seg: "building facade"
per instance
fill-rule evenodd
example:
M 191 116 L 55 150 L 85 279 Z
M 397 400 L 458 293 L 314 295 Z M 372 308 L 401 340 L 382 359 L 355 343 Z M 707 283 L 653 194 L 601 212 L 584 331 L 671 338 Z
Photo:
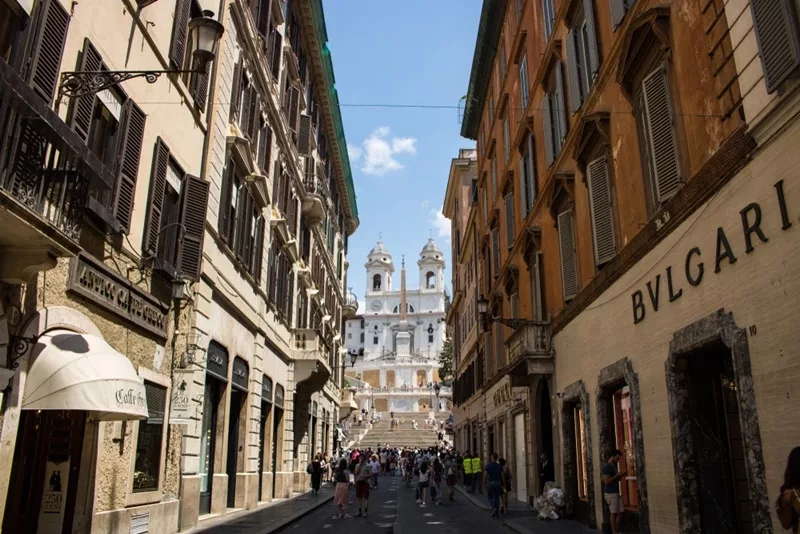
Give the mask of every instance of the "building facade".
M 358 355 L 345 374 L 353 381 L 358 408 L 383 412 L 442 412 L 451 409 L 452 397 L 450 388 L 441 386 L 439 374 L 440 356 L 446 335 L 444 319 L 445 315 L 446 293 L 444 282 L 445 261 L 441 249 L 430 238 L 418 255 L 419 287 L 406 288 L 405 259 L 402 263 L 400 287 L 396 289 L 393 280 L 394 267 L 392 255 L 380 240 L 370 252 L 365 264 L 367 283 L 363 313 L 346 321 L 344 346 L 348 353 Z M 435 385 L 439 385 L 437 396 Z
M 233 509 L 250 508 L 306 489 L 308 457 L 334 448 L 343 375 L 341 330 L 344 318 L 357 312 L 355 299 L 346 295 L 347 241 L 359 223 L 320 1 L 111 1 L 12 0 L 1 3 L 0 150 L 0 378 L 3 382 L 0 495 L 3 532 L 176 532 Z M 225 28 L 212 62 L 198 63 L 192 28 L 209 19 Z M 181 71 L 119 81 L 113 71 Z M 66 75 L 71 72 L 108 72 L 110 77 Z
M 773 509 L 789 450 L 796 444 L 783 429 L 795 421 L 790 384 L 798 380 L 798 362 L 783 355 L 796 351 L 798 340 L 790 325 L 797 292 L 792 263 L 799 249 L 796 234 L 800 188 L 794 154 L 785 148 L 797 144 L 798 13 L 794 2 L 668 2 L 488 0 L 484 2 L 462 131 L 478 147 L 477 232 L 483 273 L 479 284 L 489 309 L 481 322 L 484 373 L 466 387 L 456 379 L 457 412 L 482 397 L 486 412 L 485 428 L 505 426 L 482 446 L 509 455 L 525 450 L 525 486 L 516 496 L 527 501 L 539 494 L 538 457 L 543 453 L 555 464 L 556 482 L 566 490 L 568 515 L 597 528 L 609 519 L 601 491 L 600 469 L 612 448 L 623 450 L 621 489 L 628 529 L 643 532 L 748 531 L 769 532 L 781 530 Z M 506 401 L 526 416 L 520 433 L 490 410 Z M 512 330 L 494 318 L 527 320 Z

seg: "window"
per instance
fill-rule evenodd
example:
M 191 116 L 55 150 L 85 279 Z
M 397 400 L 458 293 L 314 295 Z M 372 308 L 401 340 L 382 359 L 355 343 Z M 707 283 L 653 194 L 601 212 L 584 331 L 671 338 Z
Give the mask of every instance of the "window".
M 506 75 L 507 60 L 506 56 L 505 47 L 504 37 L 501 37 L 501 43 L 499 53 L 499 74 L 500 86 L 501 88 Z
M 509 160 L 510 154 L 510 142 L 511 144 L 510 134 L 509 113 L 507 109 L 503 116 L 503 134 L 504 156 L 504 161 L 507 165 Z
M 592 1 L 585 1 L 583 9 L 567 36 L 567 63 L 569 87 L 570 105 L 573 112 L 578 110 L 588 95 L 599 69 L 599 55 L 595 32 L 593 6 Z
M 588 501 L 587 447 L 585 437 L 585 414 L 581 405 L 576 405 L 573 409 L 573 424 L 575 432 L 574 441 L 576 450 L 577 484 L 578 496 L 579 500 Z
M 494 117 L 494 99 L 492 94 L 490 91 L 488 99 L 489 115 L 489 124 L 490 132 L 493 125 Z
M 479 143 L 480 157 L 484 157 L 485 155 L 485 133 L 482 129 L 480 133 Z
M 348 339 L 352 339 L 352 332 L 348 332 L 347 337 L 348 335 Z
M 555 11 L 554 0 L 542 0 L 544 30 L 545 44 L 549 41 L 551 35 L 554 28 L 556 12 Z
M 797 73 L 797 69 L 800 64 L 800 22 L 797 17 L 800 12 L 800 4 L 795 0 L 751 0 L 750 4 L 765 78 L 768 93 L 773 93 L 788 78 Z
M 146 257 L 154 261 L 154 267 L 173 277 L 179 272 L 188 279 L 199 280 L 208 199 L 209 183 L 194 176 L 184 173 L 172 157 L 166 144 L 158 137 L 155 147 L 142 248 Z
M 614 31 L 618 28 L 624 19 L 626 14 L 634 4 L 636 0 L 610 0 L 610 8 L 612 20 L 612 24 Z
M 484 200 L 482 204 L 482 213 L 483 221 L 485 224 L 488 220 L 488 209 L 489 201 L 488 194 L 488 190 L 485 190 L 484 195 Z M 484 190 L 487 182 L 487 177 L 485 172 L 483 175 Z
M 166 388 L 157 385 L 150 382 L 144 381 L 148 411 L 148 419 L 139 422 L 133 480 L 133 492 L 159 491 L 159 477 L 161 469 L 162 440 L 165 426 Z
M 603 156 L 590 162 L 586 169 L 588 194 L 593 236 L 595 263 L 598 268 L 612 259 L 616 254 L 616 249 L 613 216 L 612 198 L 609 180 L 607 157 Z
M 504 327 L 500 322 L 494 323 L 495 328 L 493 337 L 495 344 L 494 350 L 496 370 L 497 371 L 501 370 L 505 365 L 504 342 L 504 338 L 503 331 Z
M 365 334 L 362 332 L 360 335 L 360 343 L 363 344 L 365 340 Z
M 360 322 L 360 328 L 363 330 L 365 327 L 365 321 L 362 319 Z
M 544 320 L 541 276 L 541 268 L 539 258 L 539 253 L 537 252 L 534 257 L 533 262 L 529 267 L 530 281 L 531 285 L 533 316 L 533 320 Z
M 636 114 L 644 164 L 651 211 L 653 214 L 665 202 L 675 194 L 682 184 L 675 134 L 673 124 L 673 111 L 667 79 L 666 68 L 663 64 L 654 71 L 645 77 L 636 96 Z
M 182 74 L 182 79 L 189 89 L 196 105 L 202 111 L 206 103 L 210 64 L 206 65 L 204 73 L 190 72 L 198 70 L 197 61 L 193 54 L 194 51 L 187 40 L 188 36 L 188 27 L 190 20 L 202 17 L 202 11 L 198 0 L 177 0 L 175 9 L 172 39 L 169 54 L 170 61 L 175 68 L 185 71 L 190 71 Z
M 520 318 L 519 311 L 519 305 L 518 292 L 516 291 L 509 296 L 509 302 L 510 308 L 511 318 Z
M 521 100 L 521 106 L 522 112 L 521 117 L 524 117 L 524 111 L 527 107 L 529 96 L 529 86 L 528 73 L 527 58 L 524 54 L 520 62 L 519 71 L 520 94 Z
M 20 35 L 21 23 L 25 17 L 24 12 L 14 0 L 0 0 L 0 57 L 7 63 L 11 63 L 12 55 L 15 48 L 19 46 L 18 39 Z
M 573 225 L 573 218 L 571 208 L 559 213 L 557 222 L 558 228 L 562 277 L 562 286 L 564 302 L 567 302 L 576 296 L 578 288 L 577 263 Z
M 496 226 L 491 229 L 492 260 L 494 275 L 496 277 L 498 276 L 500 268 L 499 249 L 499 230 Z
M 522 12 L 524 4 L 524 0 L 516 0 L 516 17 L 517 21 L 521 21 Z
M 380 291 L 382 282 L 382 279 L 380 274 L 374 274 L 372 280 L 372 290 L 375 291 Z
M 542 104 L 542 113 L 544 128 L 546 163 L 548 167 L 557 159 L 567 133 L 567 127 L 562 68 L 561 62 L 556 62 L 554 70 L 555 74 L 549 90 L 544 96 Z
M 492 201 L 489 203 L 493 205 L 496 198 L 497 192 L 497 165 L 496 158 L 494 158 L 491 163 L 491 195 L 490 200 Z
M 631 400 L 630 389 L 627 385 L 615 392 L 613 396 L 614 432 L 616 448 L 624 453 L 618 467 L 620 471 L 627 471 L 627 475 L 619 482 L 624 506 L 630 510 L 638 510 L 638 493 L 637 470 L 635 459 L 635 434 L 633 428 L 633 410 Z
M 429 289 L 435 289 L 435 275 L 434 273 L 429 271 L 426 275 L 426 288 Z
M 378 336 L 374 336 L 373 339 L 373 345 L 377 345 L 378 343 Z
M 519 171 L 520 181 L 520 190 L 521 218 L 524 220 L 532 210 L 534 204 L 536 199 L 537 189 L 537 183 L 535 163 L 535 146 L 533 136 L 529 135 L 524 145 L 524 149 L 520 161 L 520 167 Z
M 268 285 L 268 300 L 280 319 L 290 326 L 292 325 L 294 298 L 294 275 L 292 267 L 293 262 L 284 251 L 283 243 L 277 235 L 272 240 L 270 255 Z
M 506 242 L 507 248 L 510 249 L 514 246 L 515 232 L 513 201 L 514 203 L 513 195 L 513 191 L 509 190 L 509 192 L 504 196 L 505 210 Z

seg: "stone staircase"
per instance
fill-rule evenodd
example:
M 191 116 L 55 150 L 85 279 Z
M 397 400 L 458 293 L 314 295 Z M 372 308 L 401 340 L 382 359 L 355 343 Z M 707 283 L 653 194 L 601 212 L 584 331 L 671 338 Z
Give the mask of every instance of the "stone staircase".
M 425 429 L 424 424 L 427 414 L 396 414 L 396 418 L 403 420 L 402 424 L 392 432 L 390 425 L 390 414 L 382 414 L 381 421 L 374 424 L 360 441 L 362 447 L 368 447 L 384 446 L 387 442 L 391 447 L 423 448 L 437 445 L 437 436 L 438 430 Z M 437 420 L 437 429 L 439 423 L 445 421 L 446 417 L 439 416 Z M 415 419 L 418 424 L 417 430 L 412 430 L 412 423 Z

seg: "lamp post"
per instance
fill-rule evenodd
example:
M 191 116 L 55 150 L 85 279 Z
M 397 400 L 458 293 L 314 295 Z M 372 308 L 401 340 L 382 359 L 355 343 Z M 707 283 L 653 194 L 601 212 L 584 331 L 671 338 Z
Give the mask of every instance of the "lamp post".
M 58 91 L 57 104 L 65 96 L 73 98 L 95 94 L 133 78 L 143 78 L 152 85 L 163 74 L 177 74 L 190 73 L 205 74 L 208 65 L 216 56 L 220 39 L 224 29 L 222 24 L 213 19 L 213 11 L 204 11 L 203 16 L 194 18 L 189 22 L 187 30 L 187 45 L 192 51 L 194 70 L 158 70 L 136 71 L 71 71 L 62 73 Z
M 436 401 L 437 403 L 435 412 L 439 410 L 439 399 L 441 387 L 437 381 L 433 386 L 436 397 Z
M 480 323 L 484 326 L 484 330 L 491 323 L 498 322 L 515 330 L 524 325 L 533 325 L 542 324 L 542 321 L 516 318 L 508 318 L 489 316 L 488 307 L 488 302 L 484 295 L 482 295 L 478 298 L 477 305 L 478 311 L 481 319 Z M 545 334 L 542 329 L 541 334 L 543 336 L 542 343 L 546 341 L 544 338 Z

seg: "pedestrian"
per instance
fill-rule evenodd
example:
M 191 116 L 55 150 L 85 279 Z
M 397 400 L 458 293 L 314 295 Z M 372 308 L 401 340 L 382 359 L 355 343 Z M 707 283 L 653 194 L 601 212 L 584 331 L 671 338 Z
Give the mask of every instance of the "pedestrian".
M 329 471 L 328 466 L 329 464 L 327 451 L 322 454 L 320 463 L 322 471 L 322 482 L 328 481 L 328 475 Z
M 428 466 L 427 462 L 423 461 L 420 466 L 419 471 L 418 482 L 418 486 L 420 494 L 420 506 L 425 508 L 427 500 L 428 490 L 430 484 L 430 470 Z
M 472 478 L 472 493 L 475 493 L 476 488 L 481 495 L 483 492 L 483 478 L 480 474 L 484 472 L 481 465 L 481 460 L 479 455 L 476 451 L 470 461 L 471 466 Z
M 604 487 L 604 497 L 609 507 L 612 534 L 618 534 L 621 530 L 624 514 L 624 505 L 620 493 L 619 480 L 627 475 L 627 471 L 618 471 L 617 465 L 622 456 L 622 451 L 615 449 L 611 451 L 606 463 L 602 466 L 602 479 Z
M 780 489 L 780 494 L 776 503 L 776 507 L 777 515 L 783 528 L 787 530 L 791 529 L 794 534 L 798 534 L 800 530 L 800 447 L 795 447 L 790 453 L 784 475 L 784 482 Z
M 445 472 L 446 474 L 445 479 L 448 489 L 448 498 L 450 502 L 454 501 L 454 489 L 456 482 L 456 475 L 459 468 L 459 464 L 452 455 L 449 455 L 446 460 L 445 465 Z
M 380 471 L 384 476 L 388 475 L 388 449 L 384 449 L 379 453 L 380 463 Z
M 540 453 L 539 472 L 539 493 L 542 494 L 547 481 L 553 481 L 555 477 L 553 464 L 545 453 Z
M 436 506 L 441 505 L 441 491 L 440 487 L 444 470 L 443 466 L 438 457 L 433 460 L 432 468 L 433 480 L 431 487 L 432 501 Z
M 467 492 L 472 494 L 472 469 L 471 456 L 469 451 L 466 451 L 464 456 L 463 463 L 463 482 Z
M 350 474 L 348 467 L 347 460 L 343 458 L 339 462 L 338 466 L 334 471 L 333 479 L 335 483 L 334 503 L 337 507 L 337 515 L 334 516 L 334 519 L 342 519 L 352 517 L 347 514 L 347 510 L 349 501 L 349 480 Z
M 494 452 L 491 456 L 491 461 L 485 466 L 485 474 L 488 500 L 492 508 L 491 518 L 498 518 L 502 491 L 502 474 L 503 468 L 498 462 L 498 454 Z
M 322 458 L 319 452 L 315 456 L 313 461 L 308 465 L 307 471 L 311 476 L 311 480 L 312 494 L 314 495 L 318 494 L 321 484 L 323 471 L 322 466 Z
M 508 513 L 508 496 L 511 490 L 511 484 L 512 476 L 511 471 L 505 459 L 501 457 L 498 461 L 502 468 L 502 487 L 500 513 Z
M 371 473 L 371 468 L 366 454 L 359 455 L 359 462 L 354 472 L 356 489 L 356 497 L 359 502 L 359 506 L 358 513 L 354 516 L 367 518 Z
M 373 454 L 370 464 L 370 468 L 372 476 L 372 488 L 377 490 L 378 486 L 378 478 L 380 471 L 380 465 L 378 461 L 378 454 Z

